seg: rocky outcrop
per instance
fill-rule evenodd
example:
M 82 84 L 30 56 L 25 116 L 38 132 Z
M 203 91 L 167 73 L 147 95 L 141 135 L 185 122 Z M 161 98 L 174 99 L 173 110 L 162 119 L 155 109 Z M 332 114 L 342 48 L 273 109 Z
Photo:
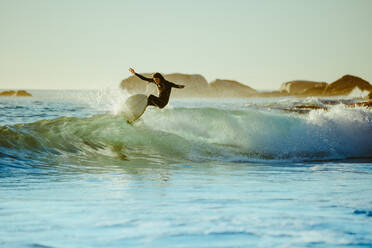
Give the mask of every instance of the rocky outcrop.
M 306 104 L 308 105 L 297 105 L 290 108 L 287 108 L 281 109 L 289 112 L 306 113 L 307 113 L 311 111 L 312 110 L 323 110 L 328 111 L 329 109 L 329 107 L 316 105 L 310 104 Z M 363 107 L 369 109 L 371 109 L 372 107 L 372 101 L 363 101 L 365 102 L 360 102 L 348 104 L 344 104 L 345 107 L 350 108 Z
M 217 79 L 209 84 L 202 75 L 194 74 L 173 73 L 163 75 L 166 79 L 172 82 L 185 85 L 185 88 L 181 90 L 176 89 L 172 91 L 172 97 L 182 97 L 187 98 L 192 97 L 203 98 L 207 97 L 230 98 L 259 97 L 276 97 L 293 96 L 298 97 L 321 96 L 334 96 L 349 95 L 354 89 L 358 89 L 362 92 L 368 94 L 366 91 L 372 92 L 372 86 L 370 83 L 358 77 L 350 75 L 346 75 L 331 84 L 324 82 L 298 80 L 286 82 L 281 85 L 280 91 L 259 92 L 248 86 L 233 80 L 225 80 Z M 135 76 L 131 76 L 121 81 L 121 88 L 125 89 L 131 94 L 135 94 L 140 93 L 157 95 L 157 89 L 155 84 L 150 84 L 142 80 Z M 144 76 L 151 77 L 151 74 L 145 72 Z M 372 93 L 367 96 L 367 100 L 372 98 Z
M 351 93 L 355 87 L 357 87 L 361 90 L 363 91 L 365 90 L 372 91 L 372 85 L 368 82 L 358 77 L 350 75 L 346 75 L 341 78 L 330 84 L 325 88 L 324 95 L 329 96 L 336 96 L 347 95 Z
M 324 110 L 327 110 L 327 108 L 323 106 L 313 105 L 309 105 L 309 104 L 307 105 L 297 105 L 292 108 L 297 109 L 301 109 L 316 110 L 320 109 Z
M 209 88 L 207 80 L 201 75 L 197 74 L 188 74 L 174 73 L 172 74 L 166 74 L 165 77 L 167 80 L 173 82 L 177 84 L 185 85 L 185 89 L 176 90 L 178 89 L 172 90 L 172 97 L 204 97 L 208 96 L 208 90 Z
M 6 91 L 0 92 L 0 96 L 15 96 L 28 97 L 32 96 L 31 94 L 24 90 L 20 90 L 16 91 L 10 90 L 11 91 Z
M 311 92 L 322 92 L 325 88 L 327 84 L 326 82 L 319 82 L 300 80 L 294 80 L 296 81 L 291 81 L 283 83 L 280 88 L 280 92 L 285 93 L 285 92 L 291 95 L 298 95 L 311 94 Z
M 250 87 L 233 80 L 223 80 L 217 79 L 209 84 L 209 88 L 210 95 L 217 97 L 235 98 L 239 98 L 248 97 L 253 95 L 257 93 L 257 91 Z
M 0 92 L 0 96 L 15 96 L 16 92 L 14 91 L 2 91 L 4 92 Z
M 302 95 L 305 96 L 319 96 L 323 95 L 324 92 L 327 86 L 327 83 L 321 83 L 323 84 L 318 84 L 313 87 L 309 88 L 304 91 L 303 91 Z
M 24 96 L 28 97 L 33 96 L 31 94 L 24 90 L 19 90 L 16 92 L 16 96 Z
M 369 101 L 365 102 L 360 102 L 355 104 L 356 106 L 360 106 L 368 108 L 372 108 L 372 101 Z
M 300 80 L 287 82 L 282 84 L 280 91 L 282 94 L 286 94 L 292 96 L 337 96 L 348 95 L 355 89 L 359 89 L 360 92 L 367 91 L 372 92 L 372 85 L 368 82 L 358 77 L 350 75 L 346 75 L 341 78 L 330 84 L 323 82 L 304 81 L 300 81 Z
M 367 97 L 366 95 L 366 99 L 372 100 L 372 90 Z
M 303 114 L 308 113 L 312 110 L 324 110 L 328 111 L 328 108 L 323 106 L 307 104 L 308 105 L 297 105 L 290 108 L 283 108 L 282 110 L 290 112 L 302 113 Z
M 258 93 L 253 96 L 257 97 L 281 97 L 288 96 L 290 95 L 286 92 L 274 91 L 267 91 L 263 92 L 256 92 Z

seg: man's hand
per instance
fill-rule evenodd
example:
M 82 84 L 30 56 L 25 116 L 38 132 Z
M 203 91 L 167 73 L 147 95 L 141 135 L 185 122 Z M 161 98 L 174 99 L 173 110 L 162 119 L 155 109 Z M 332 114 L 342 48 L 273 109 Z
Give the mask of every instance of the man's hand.
M 178 88 L 182 89 L 183 88 L 186 86 L 182 85 L 178 85 Z
M 130 73 L 135 74 L 136 73 L 134 69 L 132 68 L 127 69 L 130 71 L 128 72 L 132 72 Z

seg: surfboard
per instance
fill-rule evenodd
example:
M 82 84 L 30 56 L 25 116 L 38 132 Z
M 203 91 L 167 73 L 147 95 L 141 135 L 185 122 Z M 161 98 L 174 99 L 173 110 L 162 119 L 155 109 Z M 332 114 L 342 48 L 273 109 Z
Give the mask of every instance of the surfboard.
M 142 116 L 142 115 L 146 109 L 147 105 L 147 96 L 143 94 L 136 94 L 131 96 L 125 101 L 122 112 L 124 116 L 128 123 L 132 123 Z

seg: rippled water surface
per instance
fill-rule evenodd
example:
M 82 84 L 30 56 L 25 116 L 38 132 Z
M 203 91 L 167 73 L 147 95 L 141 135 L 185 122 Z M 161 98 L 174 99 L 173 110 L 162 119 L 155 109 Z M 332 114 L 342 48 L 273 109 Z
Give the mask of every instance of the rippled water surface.
M 372 247 L 372 111 L 364 108 L 348 109 L 342 104 L 353 99 L 324 99 L 308 98 L 302 99 L 172 100 L 169 106 L 162 110 L 150 108 L 136 124 L 128 125 L 119 112 L 126 96 L 117 91 L 33 91 L 33 98 L 0 98 L 0 247 Z M 287 111 L 297 104 L 310 104 L 330 107 L 330 111 L 318 110 L 301 113 Z

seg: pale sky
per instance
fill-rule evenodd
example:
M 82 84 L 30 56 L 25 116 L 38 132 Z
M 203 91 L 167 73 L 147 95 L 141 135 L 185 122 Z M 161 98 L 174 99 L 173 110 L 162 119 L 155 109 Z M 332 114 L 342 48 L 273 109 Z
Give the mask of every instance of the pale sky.
M 332 82 L 345 74 L 354 74 L 372 83 L 372 0 L 240 0 L 221 1 L 215 0 L 166 0 L 162 1 L 118 0 L 0 0 L 0 89 L 96 89 L 118 85 L 122 79 L 129 76 L 128 67 L 132 66 L 139 72 L 183 73 L 202 74 L 209 82 L 217 78 L 236 80 L 257 89 L 278 89 L 282 82 L 299 79 Z

